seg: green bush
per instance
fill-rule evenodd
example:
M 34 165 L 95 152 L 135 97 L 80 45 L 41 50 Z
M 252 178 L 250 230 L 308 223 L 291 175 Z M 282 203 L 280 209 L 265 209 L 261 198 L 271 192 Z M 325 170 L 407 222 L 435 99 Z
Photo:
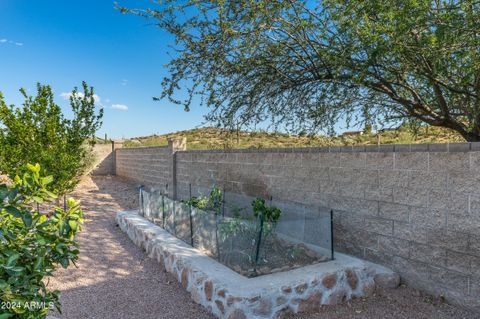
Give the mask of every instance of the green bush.
M 278 208 L 272 205 L 270 206 L 266 205 L 265 200 L 257 197 L 252 203 L 253 213 L 254 211 L 254 216 L 259 218 L 264 221 L 273 224 L 271 225 L 276 225 L 281 215 L 281 210 Z
M 197 197 L 192 196 L 190 200 L 186 201 L 186 204 L 201 209 L 206 210 L 210 210 L 215 212 L 215 214 L 220 214 L 222 208 L 223 196 L 222 192 L 220 188 L 216 186 L 214 186 L 211 191 L 208 197 L 205 196 Z
M 44 318 L 51 306 L 60 311 L 59 291 L 51 291 L 46 287 L 44 279 L 53 275 L 56 268 L 60 265 L 65 268 L 78 259 L 78 244 L 75 240 L 75 235 L 79 231 L 82 220 L 82 212 L 78 202 L 71 198 L 67 202 L 67 211 L 59 207 L 53 207 L 49 212 L 37 212 L 37 204 L 48 203 L 57 197 L 46 189 L 53 180 L 52 176 L 40 177 L 40 165 L 28 165 L 28 172 L 21 178 L 17 176 L 10 184 L 4 183 L 0 184 L 0 319 L 11 318 Z
M 78 181 L 78 177 L 82 175 L 91 163 L 89 155 L 91 148 L 96 141 L 94 134 L 100 127 L 102 123 L 103 109 L 96 110 L 94 90 L 83 82 L 83 92 L 78 92 L 77 87 L 70 93 L 70 110 L 72 115 L 67 118 L 62 112 L 61 107 L 54 102 L 54 94 L 50 86 L 38 84 L 36 97 L 28 96 L 25 90 L 20 90 L 25 100 L 21 107 L 9 106 L 5 103 L 2 95 L 0 92 L 0 171 L 11 176 L 22 175 L 26 172 L 26 163 L 40 163 L 43 169 L 55 178 L 48 186 L 50 190 L 62 195 L 73 189 Z

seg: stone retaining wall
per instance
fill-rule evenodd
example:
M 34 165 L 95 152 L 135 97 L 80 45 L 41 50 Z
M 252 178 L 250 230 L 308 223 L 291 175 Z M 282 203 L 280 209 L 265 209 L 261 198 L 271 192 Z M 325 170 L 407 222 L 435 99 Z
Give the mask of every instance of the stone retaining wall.
M 385 265 L 397 271 L 406 283 L 435 295 L 444 295 L 446 299 L 470 308 L 480 309 L 480 143 L 460 143 L 456 144 L 397 145 L 321 148 L 253 150 L 179 151 L 172 160 L 175 167 L 166 178 L 171 180 L 179 198 L 188 198 L 188 185 L 192 185 L 193 194 L 204 193 L 215 183 L 238 200 L 248 203 L 252 196 L 270 196 L 283 203 L 282 209 L 286 215 L 290 214 L 297 220 L 306 219 L 320 207 L 333 208 L 334 214 L 335 246 L 337 250 Z M 134 179 L 156 182 L 151 176 L 166 174 L 165 167 L 153 165 L 152 158 L 164 159 L 160 150 L 129 149 L 116 154 L 129 153 L 129 162 L 118 157 L 118 164 L 131 173 L 122 174 L 122 168 L 118 173 Z M 301 235 L 313 231 L 308 222 L 297 222 L 291 232 Z
M 158 226 L 151 223 L 134 212 L 119 212 L 117 216 L 117 222 L 121 229 L 126 232 L 135 244 L 145 249 L 150 258 L 155 259 L 164 266 L 165 270 L 173 274 L 185 289 L 190 292 L 193 300 L 206 308 L 219 318 L 237 319 L 276 318 L 283 312 L 304 312 L 318 310 L 321 304 L 337 304 L 355 297 L 369 296 L 374 292 L 376 287 L 393 288 L 397 286 L 399 281 L 398 275 L 383 267 L 341 254 L 337 255 L 336 260 L 308 266 L 284 272 L 252 278 L 247 278 L 240 275 L 176 238 Z

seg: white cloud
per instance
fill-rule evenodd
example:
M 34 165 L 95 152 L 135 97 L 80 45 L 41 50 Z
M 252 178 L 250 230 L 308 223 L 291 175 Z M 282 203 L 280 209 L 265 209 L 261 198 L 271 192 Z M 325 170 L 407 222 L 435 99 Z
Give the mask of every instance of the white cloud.
M 4 43 L 13 44 L 17 46 L 22 46 L 25 44 L 21 42 L 15 42 L 15 41 L 4 38 L 3 38 L 1 39 L 0 40 L 0 44 Z
M 128 106 L 124 104 L 113 104 L 109 107 L 112 109 L 120 110 L 124 111 L 128 110 Z M 95 101 L 95 104 L 100 107 L 105 107 L 99 95 L 94 94 L 93 96 Z M 59 95 L 64 99 L 69 100 L 72 95 L 72 92 L 64 92 Z M 84 93 L 80 92 L 77 92 L 76 95 L 77 97 L 82 98 L 84 97 Z M 110 103 L 110 99 L 106 99 L 104 103 Z
M 111 107 L 113 109 L 121 110 L 125 111 L 128 110 L 128 106 L 124 104 L 112 104 Z
M 96 94 L 94 94 L 93 97 L 96 105 L 103 107 L 103 105 L 101 102 L 101 98 Z M 61 97 L 66 100 L 69 100 L 72 95 L 72 92 L 64 92 L 60 94 Z M 84 97 L 84 93 L 80 92 L 77 92 L 76 95 L 77 97 L 82 98 Z

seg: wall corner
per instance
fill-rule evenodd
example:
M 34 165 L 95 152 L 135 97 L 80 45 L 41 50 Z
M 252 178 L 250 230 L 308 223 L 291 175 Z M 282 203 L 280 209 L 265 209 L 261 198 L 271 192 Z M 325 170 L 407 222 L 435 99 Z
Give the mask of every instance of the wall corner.
M 124 141 L 122 140 L 116 140 L 118 141 L 111 140 L 112 149 L 113 161 L 113 166 L 112 173 L 113 175 L 117 175 L 117 169 L 116 150 L 119 149 L 123 148 L 123 145 Z
M 168 147 L 172 155 L 172 165 L 171 169 L 172 185 L 172 195 L 173 199 L 177 199 L 177 160 L 176 153 L 179 151 L 185 151 L 187 148 L 187 139 L 183 137 L 184 138 L 178 138 L 172 137 L 174 138 L 168 138 Z
M 172 154 L 178 151 L 183 151 L 187 150 L 187 140 L 185 137 L 181 138 L 171 137 L 173 138 L 168 138 L 168 146 L 171 151 Z

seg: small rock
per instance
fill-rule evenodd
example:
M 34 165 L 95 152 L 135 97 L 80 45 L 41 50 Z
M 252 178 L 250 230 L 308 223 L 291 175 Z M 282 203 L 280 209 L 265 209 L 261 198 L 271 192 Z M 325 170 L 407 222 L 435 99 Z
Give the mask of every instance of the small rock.
M 355 272 L 354 271 L 349 269 L 345 271 L 347 279 L 347 281 L 349 285 L 353 290 L 357 288 L 358 282 L 358 278 Z
M 285 287 L 282 287 L 282 291 L 286 294 L 290 294 L 292 292 L 292 288 L 287 286 L 283 286 Z
M 243 311 L 239 309 L 235 309 L 228 317 L 228 319 L 247 319 L 247 318 Z
M 284 309 L 279 312 L 277 312 L 276 317 L 276 319 L 282 319 L 289 318 L 294 315 L 294 313 L 291 308 L 287 308 L 285 309 Z
M 208 301 L 211 301 L 212 297 L 213 289 L 213 283 L 210 281 L 206 281 L 204 285 L 205 296 Z
M 320 306 L 320 301 L 322 296 L 322 292 L 316 292 L 306 299 L 295 300 L 299 303 L 298 310 L 298 312 L 307 312 L 318 311 L 318 310 Z
M 185 289 L 187 289 L 188 285 L 188 269 L 184 268 L 186 269 L 183 269 L 182 273 L 181 278 L 182 287 Z
M 223 302 L 219 300 L 215 300 L 215 303 L 217 307 L 221 312 L 223 315 L 225 312 L 225 311 L 224 307 Z
M 340 288 L 336 290 L 332 292 L 332 293 L 328 298 L 326 302 L 326 304 L 331 305 L 339 304 L 346 300 L 347 294 L 347 293 L 344 288 Z
M 364 296 L 371 296 L 375 292 L 376 286 L 374 282 L 366 282 L 363 287 L 362 290 Z
M 222 289 L 218 291 L 217 294 L 219 296 L 223 298 L 225 298 L 226 292 L 226 290 L 224 289 Z
M 235 264 L 232 268 L 235 272 L 240 273 L 242 273 L 242 268 L 240 266 L 236 265 Z
M 308 287 L 309 286 L 305 283 L 304 283 L 300 285 L 299 284 L 296 288 L 295 286 L 295 291 L 300 294 L 304 292 Z
M 376 285 L 379 287 L 386 289 L 392 289 L 397 287 L 400 283 L 400 278 L 398 274 L 394 273 L 379 273 L 374 276 L 374 280 Z
M 272 309 L 272 303 L 270 299 L 262 298 L 260 301 L 259 305 L 253 311 L 254 314 L 260 316 L 268 317 L 271 313 Z
M 337 281 L 337 275 L 334 273 L 333 273 L 326 275 L 322 280 L 322 284 L 328 289 L 334 287 Z
M 260 274 L 266 274 L 270 273 L 270 268 L 266 267 L 262 267 L 258 269 L 257 268 L 257 272 Z

